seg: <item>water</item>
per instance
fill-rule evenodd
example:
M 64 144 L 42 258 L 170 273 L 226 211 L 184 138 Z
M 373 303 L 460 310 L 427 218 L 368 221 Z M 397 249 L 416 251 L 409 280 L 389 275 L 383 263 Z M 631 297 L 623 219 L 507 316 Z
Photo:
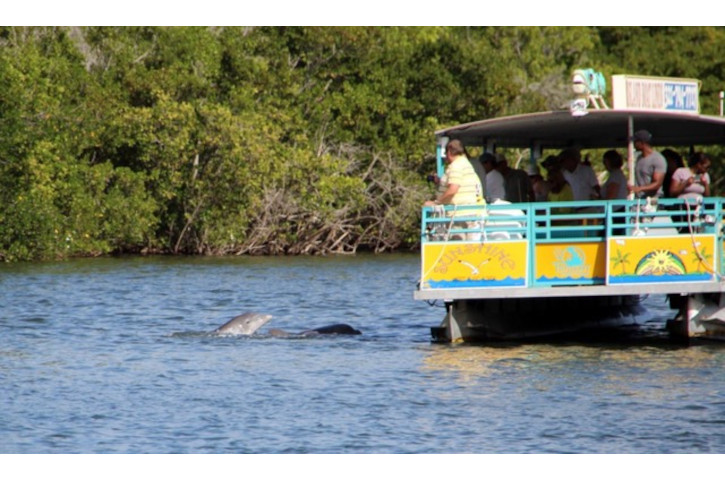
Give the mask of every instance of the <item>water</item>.
M 721 453 L 725 452 L 725 345 L 702 345 L 684 348 L 669 344 L 663 332 L 664 320 L 672 314 L 661 296 L 646 300 L 651 316 L 641 320 L 642 330 L 634 339 L 602 344 L 572 342 L 490 345 L 431 345 L 428 328 L 439 323 L 444 311 L 411 299 L 419 271 L 417 255 L 360 256 L 341 258 L 137 258 L 76 260 L 63 263 L 0 265 L 0 453 L 568 453 Z M 206 333 L 244 311 L 270 312 L 275 318 L 253 338 L 221 338 Z M 341 321 L 364 331 L 361 337 L 278 338 L 263 334 L 272 326 L 294 332 Z

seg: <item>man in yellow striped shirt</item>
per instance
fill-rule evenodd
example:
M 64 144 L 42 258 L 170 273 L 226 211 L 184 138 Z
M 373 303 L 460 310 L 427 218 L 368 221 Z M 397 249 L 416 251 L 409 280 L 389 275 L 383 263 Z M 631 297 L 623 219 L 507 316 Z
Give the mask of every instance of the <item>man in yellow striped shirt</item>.
M 426 202 L 425 206 L 450 204 L 455 205 L 478 205 L 485 204 L 482 193 L 483 189 L 478 176 L 466 156 L 462 143 L 458 140 L 451 140 L 446 147 L 446 160 L 447 164 L 444 176 L 440 179 L 438 196 L 435 200 Z
M 479 178 L 471 164 L 466 157 L 464 148 L 460 140 L 451 140 L 446 147 L 446 170 L 439 183 L 438 195 L 434 201 L 427 201 L 423 206 L 446 205 L 486 205 L 483 196 L 483 189 Z M 456 210 L 451 214 L 455 217 L 480 215 L 481 211 L 469 209 L 465 210 Z M 475 228 L 476 222 L 462 222 L 457 228 Z

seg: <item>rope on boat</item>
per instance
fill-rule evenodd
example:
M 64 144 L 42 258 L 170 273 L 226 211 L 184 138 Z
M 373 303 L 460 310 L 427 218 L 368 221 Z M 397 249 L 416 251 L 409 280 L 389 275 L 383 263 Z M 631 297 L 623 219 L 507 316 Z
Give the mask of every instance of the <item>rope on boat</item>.
M 424 279 L 431 273 L 445 252 L 445 251 L 448 246 L 449 242 L 448 243 L 451 228 L 452 228 L 455 216 L 451 214 L 451 219 L 446 230 L 444 240 L 444 244 L 439 255 L 433 263 L 429 270 L 424 273 L 421 278 L 419 283 L 422 284 Z M 445 215 L 445 206 L 441 205 L 437 205 L 433 207 L 433 214 L 441 216 Z M 453 213 L 455 213 L 457 209 L 457 205 L 453 205 Z
M 722 276 L 715 270 L 714 266 L 711 266 L 702 255 L 698 249 L 696 240 L 694 234 L 694 229 L 692 223 L 692 214 L 690 210 L 690 205 L 688 200 L 684 199 L 687 212 L 687 218 L 688 228 L 692 244 L 692 246 L 696 256 L 705 269 L 712 274 L 720 281 L 722 280 Z M 697 206 L 695 210 L 694 215 L 699 216 L 702 200 L 701 197 L 698 201 Z

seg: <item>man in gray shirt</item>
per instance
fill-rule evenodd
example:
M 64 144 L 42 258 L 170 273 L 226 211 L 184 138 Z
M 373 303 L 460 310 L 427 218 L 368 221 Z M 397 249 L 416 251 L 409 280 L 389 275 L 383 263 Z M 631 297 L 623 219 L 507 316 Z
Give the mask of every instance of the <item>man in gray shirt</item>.
M 654 150 L 651 145 L 652 136 L 647 130 L 640 130 L 634 134 L 633 139 L 635 149 L 641 153 L 636 162 L 635 169 L 636 186 L 629 186 L 629 191 L 640 197 L 659 197 L 663 196 L 663 191 L 662 187 L 667 167 L 667 163 L 664 157 L 658 152 Z

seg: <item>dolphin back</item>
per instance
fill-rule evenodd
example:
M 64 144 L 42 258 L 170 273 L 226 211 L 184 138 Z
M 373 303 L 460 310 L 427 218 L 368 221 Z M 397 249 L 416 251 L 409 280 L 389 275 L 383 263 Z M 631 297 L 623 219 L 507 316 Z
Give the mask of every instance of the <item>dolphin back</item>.
M 253 312 L 247 312 L 231 319 L 231 320 L 217 328 L 214 333 L 226 335 L 252 335 L 261 327 L 271 320 L 272 316 L 265 314 L 261 314 Z
M 334 324 L 317 328 L 303 332 L 302 335 L 313 335 L 317 334 L 330 335 L 360 335 L 362 332 L 358 330 L 347 324 Z

